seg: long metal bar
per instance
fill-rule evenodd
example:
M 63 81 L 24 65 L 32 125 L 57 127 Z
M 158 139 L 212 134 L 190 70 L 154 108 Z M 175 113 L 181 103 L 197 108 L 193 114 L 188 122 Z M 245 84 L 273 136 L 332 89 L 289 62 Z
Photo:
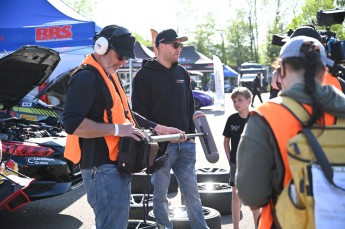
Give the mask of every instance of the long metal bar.
M 184 137 L 190 138 L 193 137 L 200 137 L 207 136 L 207 133 L 195 133 L 191 134 L 173 134 L 165 135 L 153 136 L 149 136 L 151 142 L 163 142 L 175 140 L 179 140 L 183 138 Z

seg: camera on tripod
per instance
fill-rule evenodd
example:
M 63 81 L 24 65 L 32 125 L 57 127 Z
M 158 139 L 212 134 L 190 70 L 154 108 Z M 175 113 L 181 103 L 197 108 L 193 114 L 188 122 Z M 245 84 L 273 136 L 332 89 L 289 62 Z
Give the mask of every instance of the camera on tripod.
M 329 10 L 319 10 L 317 13 L 317 26 L 325 26 L 326 30 L 322 31 L 318 31 L 322 39 L 321 43 L 322 42 L 326 49 L 329 56 L 337 63 L 345 63 L 345 41 L 336 39 L 336 33 L 331 31 L 330 26 L 334 24 L 342 24 L 344 20 L 345 16 L 345 10 L 337 9 L 333 9 Z M 272 41 L 273 45 L 281 46 L 285 44 L 284 39 L 290 37 L 294 31 L 290 29 L 286 34 L 273 34 Z

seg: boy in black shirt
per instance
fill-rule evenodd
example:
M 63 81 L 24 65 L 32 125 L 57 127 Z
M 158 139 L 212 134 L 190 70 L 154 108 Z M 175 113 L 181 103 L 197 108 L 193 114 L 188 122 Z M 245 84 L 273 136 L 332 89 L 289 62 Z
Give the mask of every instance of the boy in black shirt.
M 228 160 L 230 165 L 230 185 L 232 188 L 232 220 L 234 229 L 239 229 L 240 214 L 241 202 L 237 193 L 237 190 L 234 182 L 235 178 L 236 168 L 237 168 L 236 163 L 237 149 L 241 134 L 243 130 L 249 116 L 249 105 L 251 104 L 252 94 L 248 88 L 242 87 L 237 87 L 233 92 L 231 96 L 232 102 L 233 100 L 234 107 L 237 112 L 229 116 L 226 123 L 223 133 L 224 139 L 224 149 Z M 258 209 L 253 212 L 254 222 L 256 226 L 257 219 L 260 213 Z

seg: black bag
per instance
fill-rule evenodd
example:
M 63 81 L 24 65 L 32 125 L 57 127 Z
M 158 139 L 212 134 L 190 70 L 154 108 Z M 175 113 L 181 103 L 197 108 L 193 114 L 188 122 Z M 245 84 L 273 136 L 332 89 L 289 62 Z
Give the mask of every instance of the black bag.
M 146 173 L 150 174 L 162 167 L 163 167 L 168 157 L 165 153 L 167 144 L 160 144 L 153 142 L 149 143 L 145 140 L 137 141 L 130 137 L 121 137 L 119 143 L 118 159 L 117 160 L 119 170 L 125 173 L 134 173 L 142 171 L 144 169 L 146 169 Z
M 150 150 L 148 145 L 145 140 L 137 141 L 130 137 L 121 137 L 119 143 L 119 148 L 118 157 L 117 164 L 118 162 L 118 167 L 122 172 L 129 173 L 134 173 L 139 172 L 147 166 L 149 153 Z

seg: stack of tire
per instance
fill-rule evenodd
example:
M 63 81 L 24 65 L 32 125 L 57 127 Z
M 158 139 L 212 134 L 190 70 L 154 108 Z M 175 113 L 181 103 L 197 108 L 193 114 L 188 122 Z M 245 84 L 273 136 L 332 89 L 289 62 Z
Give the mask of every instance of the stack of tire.
M 189 221 L 186 209 L 184 205 L 180 205 L 178 206 L 170 206 L 169 209 L 169 217 L 172 222 L 174 228 L 181 229 L 190 229 Z M 221 229 L 221 217 L 220 213 L 216 210 L 212 208 L 202 206 L 203 209 L 205 220 L 209 228 L 214 229 Z M 149 220 L 155 221 L 155 219 L 153 211 L 149 211 Z
M 131 197 L 130 206 L 129 219 L 137 219 L 143 220 L 145 216 L 147 219 L 147 213 L 153 209 L 153 195 L 152 195 L 154 187 L 151 183 L 151 175 L 147 175 L 145 171 L 140 172 L 132 174 L 131 185 Z M 170 183 L 168 191 L 170 193 L 178 191 L 178 186 L 177 181 L 175 176 L 171 171 L 171 176 Z M 146 216 L 144 208 L 144 203 L 147 205 Z
M 204 214 L 206 222 L 211 229 L 221 229 L 221 215 L 231 214 L 231 188 L 228 184 L 229 176 L 229 171 L 215 168 L 205 168 L 197 170 L 197 178 L 199 191 Z M 152 199 L 153 187 L 150 181 L 150 179 L 145 172 L 132 174 L 132 195 L 130 215 L 130 219 L 144 219 L 143 201 L 148 201 L 148 213 L 147 218 L 150 222 L 154 222 L 155 218 L 153 212 L 153 203 Z M 169 217 L 173 224 L 174 228 L 183 229 L 190 229 L 189 222 L 185 206 L 183 205 L 169 206 Z M 176 178 L 172 172 L 168 193 L 177 192 L 178 187 Z M 147 193 L 150 195 L 145 195 L 142 193 Z M 182 197 L 182 199 L 182 205 L 184 202 Z
M 221 215 L 231 215 L 232 192 L 232 188 L 229 184 L 229 170 L 224 169 L 220 168 L 201 168 L 196 170 L 197 175 L 198 187 L 199 192 L 202 205 L 207 207 L 212 208 L 220 212 Z

